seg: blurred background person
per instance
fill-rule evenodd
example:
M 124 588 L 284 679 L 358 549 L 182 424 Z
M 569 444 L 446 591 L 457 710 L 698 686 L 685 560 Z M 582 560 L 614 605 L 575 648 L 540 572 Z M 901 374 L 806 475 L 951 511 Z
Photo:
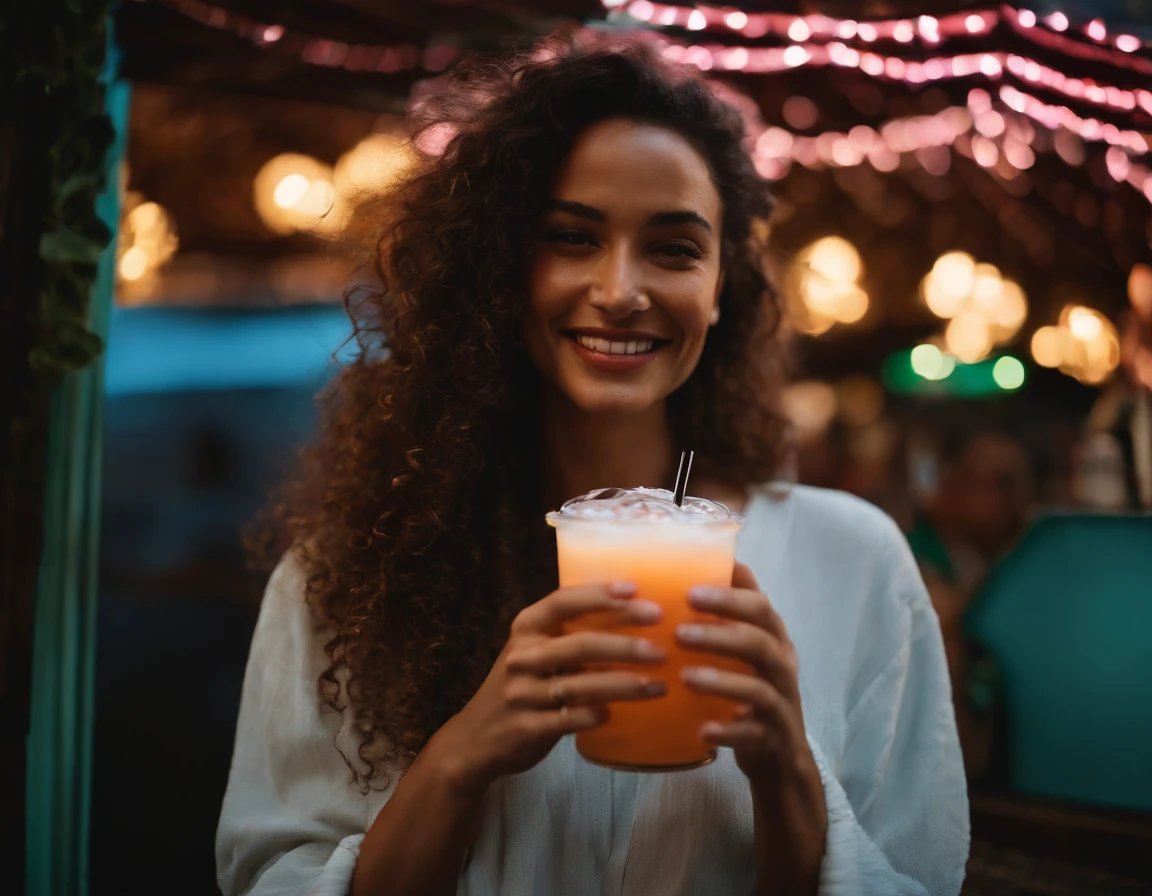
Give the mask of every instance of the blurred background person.
M 964 614 L 985 578 L 1023 532 L 1032 513 L 1036 486 L 1033 464 L 1024 443 L 1007 429 L 976 422 L 971 429 L 954 430 L 942 442 L 938 455 L 938 481 L 935 489 L 916 511 L 908 537 L 940 619 L 950 671 L 958 727 L 970 779 L 980 783 L 1002 771 L 995 768 L 998 740 L 1004 735 L 1000 707 L 1000 673 L 995 659 L 965 636 Z

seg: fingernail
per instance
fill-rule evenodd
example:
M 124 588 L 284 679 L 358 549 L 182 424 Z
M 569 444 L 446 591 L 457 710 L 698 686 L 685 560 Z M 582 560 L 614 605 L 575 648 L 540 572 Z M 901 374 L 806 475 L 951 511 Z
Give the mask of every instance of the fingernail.
M 708 667 L 691 667 L 683 670 L 683 676 L 686 681 L 703 684 L 713 682 L 718 679 L 718 674 L 715 669 Z
M 722 736 L 724 729 L 722 724 L 715 722 L 708 722 L 703 725 L 700 731 L 701 735 L 706 738 Z
M 684 624 L 677 627 L 677 635 L 683 641 L 695 643 L 703 641 L 706 636 L 706 631 L 703 626 L 688 624 Z
M 661 619 L 663 612 L 661 605 L 652 602 L 643 600 L 631 602 L 629 611 L 633 618 L 642 622 L 655 622 Z
M 635 583 L 624 581 L 616 581 L 607 585 L 607 590 L 610 596 L 618 598 L 628 598 L 635 594 L 637 589 Z
M 635 650 L 638 655 L 647 658 L 664 658 L 664 652 L 661 648 L 649 641 L 641 639 L 637 640 Z
M 719 603 L 723 596 L 723 590 L 712 586 L 699 586 L 691 589 L 688 594 L 689 602 L 696 606 L 713 606 Z

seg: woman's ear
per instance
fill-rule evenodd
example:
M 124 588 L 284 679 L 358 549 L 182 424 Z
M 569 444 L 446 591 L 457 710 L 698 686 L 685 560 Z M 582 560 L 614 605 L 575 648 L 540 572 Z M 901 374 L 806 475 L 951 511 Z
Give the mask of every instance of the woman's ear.
M 714 305 L 709 318 L 709 325 L 713 326 L 717 324 L 720 318 L 720 297 L 723 291 L 726 280 L 726 270 L 722 265 L 717 283 Z

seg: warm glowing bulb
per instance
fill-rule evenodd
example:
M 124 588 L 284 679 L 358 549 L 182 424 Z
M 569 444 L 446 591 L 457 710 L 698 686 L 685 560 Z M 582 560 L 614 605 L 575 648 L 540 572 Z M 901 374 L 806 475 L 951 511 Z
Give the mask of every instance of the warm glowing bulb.
M 139 280 L 149 269 L 150 261 L 146 252 L 140 246 L 132 246 L 125 251 L 119 262 L 119 273 L 122 279 L 129 281 Z
M 743 29 L 748 23 L 748 16 L 744 13 L 740 11 L 729 12 L 725 17 L 725 22 L 729 28 L 736 30 Z
M 975 262 L 971 255 L 963 252 L 953 251 L 940 256 L 934 264 L 931 274 L 932 278 L 939 283 L 943 290 L 953 296 L 967 297 L 971 294 L 975 283 Z
M 1069 20 L 1062 12 L 1055 12 L 1048 17 L 1047 22 L 1052 29 L 1058 31 L 1065 31 L 1069 25 Z
M 965 363 L 974 363 L 984 357 L 993 345 L 988 325 L 984 318 L 974 312 L 964 311 L 952 318 L 945 331 L 945 342 L 950 352 Z
M 1079 306 L 1071 308 L 1068 314 L 1068 327 L 1074 337 L 1082 341 L 1089 342 L 1097 338 L 1103 330 L 1103 324 L 1098 314 L 1090 309 Z
M 1021 27 L 1028 28 L 1034 27 L 1036 25 L 1037 19 L 1036 15 L 1032 10 L 1023 9 L 1018 12 L 1018 21 Z
M 854 284 L 861 273 L 861 261 L 858 252 L 853 244 L 841 237 L 829 236 L 815 242 L 805 252 L 809 266 L 834 283 L 846 285 Z
M 997 360 L 993 368 L 992 375 L 995 382 L 1002 390 L 1009 391 L 1020 388 L 1025 380 L 1025 367 L 1021 361 L 1014 357 L 1006 355 Z
M 309 189 L 309 180 L 301 174 L 293 173 L 282 178 L 276 186 L 273 195 L 273 201 L 279 208 L 290 209 L 297 205 Z
M 1141 41 L 1138 37 L 1128 34 L 1117 35 L 1115 43 L 1116 47 L 1123 52 L 1128 53 L 1133 53 L 1140 49 L 1141 45 Z
M 1033 335 L 1030 346 L 1033 359 L 1041 366 L 1049 368 L 1056 368 L 1064 363 L 1067 334 L 1062 328 L 1054 326 L 1045 326 L 1038 329 Z
M 869 301 L 867 293 L 858 286 L 854 286 L 840 293 L 835 315 L 838 322 L 849 324 L 856 323 L 864 317 L 869 307 Z
M 979 32 L 984 26 L 984 20 L 982 16 L 974 14 L 971 14 L 965 20 L 965 26 L 967 31 L 974 34 Z
M 687 22 L 687 29 L 697 31 L 706 28 L 707 22 L 705 15 L 699 10 L 694 10 L 689 16 Z

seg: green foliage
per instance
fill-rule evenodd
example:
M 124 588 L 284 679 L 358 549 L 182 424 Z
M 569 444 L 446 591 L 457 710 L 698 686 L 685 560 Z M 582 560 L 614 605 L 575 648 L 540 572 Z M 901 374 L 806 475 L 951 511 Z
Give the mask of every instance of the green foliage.
M 112 124 L 104 113 L 104 89 L 101 79 L 105 64 L 107 19 L 111 5 L 110 0 L 41 0 L 35 3 L 13 4 L 0 22 L 0 46 L 4 46 L 4 86 L 23 100 L 16 105 L 28 118 L 23 129 L 26 158 L 42 160 L 42 164 L 28 166 L 32 173 L 47 177 L 47 184 L 29 184 L 28 197 L 43 197 L 37 221 L 29 225 L 39 228 L 37 343 L 29 355 L 33 368 L 50 379 L 87 365 L 103 351 L 102 340 L 88 329 L 89 303 L 100 257 L 113 235 L 96 213 L 96 199 L 105 186 L 105 156 L 115 137 Z

